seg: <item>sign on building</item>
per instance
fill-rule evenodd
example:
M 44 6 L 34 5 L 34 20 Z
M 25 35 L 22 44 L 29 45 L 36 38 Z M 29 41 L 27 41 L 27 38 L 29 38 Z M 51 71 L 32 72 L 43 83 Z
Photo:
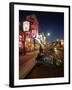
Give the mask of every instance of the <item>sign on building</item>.
M 25 31 L 29 31 L 30 27 L 30 22 L 28 21 L 24 21 L 23 24 L 23 30 Z

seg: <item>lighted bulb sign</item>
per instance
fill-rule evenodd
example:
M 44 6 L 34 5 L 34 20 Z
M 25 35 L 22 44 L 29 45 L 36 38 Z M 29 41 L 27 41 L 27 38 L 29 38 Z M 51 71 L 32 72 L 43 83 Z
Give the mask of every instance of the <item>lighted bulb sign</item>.
M 29 31 L 30 27 L 30 22 L 26 21 L 24 21 L 23 24 L 23 30 L 25 31 Z

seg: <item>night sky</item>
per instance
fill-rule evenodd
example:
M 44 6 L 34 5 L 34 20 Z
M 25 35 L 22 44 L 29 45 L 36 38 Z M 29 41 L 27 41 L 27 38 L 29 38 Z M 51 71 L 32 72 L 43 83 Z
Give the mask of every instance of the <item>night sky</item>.
M 47 39 L 47 40 L 52 41 L 56 40 L 57 39 L 64 39 L 64 13 L 59 12 L 61 13 L 57 12 L 45 12 L 31 11 L 24 11 L 20 10 L 19 13 L 19 22 L 23 22 L 26 18 L 26 16 L 30 15 L 35 14 L 39 23 L 39 32 L 44 32 Z M 49 36 L 47 36 L 48 31 L 50 33 L 52 34 Z

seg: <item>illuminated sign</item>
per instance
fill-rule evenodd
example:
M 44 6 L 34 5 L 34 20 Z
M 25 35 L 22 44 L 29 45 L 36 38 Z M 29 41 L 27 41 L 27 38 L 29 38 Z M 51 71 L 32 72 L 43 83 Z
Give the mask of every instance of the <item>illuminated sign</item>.
M 25 31 L 29 31 L 30 27 L 30 22 L 28 21 L 24 21 L 23 24 L 23 30 Z

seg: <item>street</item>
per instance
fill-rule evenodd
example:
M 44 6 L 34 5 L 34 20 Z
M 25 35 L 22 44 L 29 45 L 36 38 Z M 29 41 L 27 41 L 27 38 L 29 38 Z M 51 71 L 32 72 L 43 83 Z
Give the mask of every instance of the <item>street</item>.
M 57 65 L 53 64 L 52 60 L 48 60 L 50 59 L 50 57 L 45 60 L 44 60 L 46 57 L 46 55 L 42 55 L 42 58 L 40 54 L 39 60 L 37 60 L 37 58 L 39 51 L 33 51 L 31 52 L 27 52 L 25 55 L 21 56 L 20 55 L 19 66 L 19 78 L 21 79 L 25 78 L 23 79 L 37 78 L 48 78 L 59 77 L 63 77 L 64 75 L 64 66 L 63 65 Z M 59 64 L 58 60 L 57 58 L 57 63 Z
M 64 70 L 63 66 L 58 67 L 60 66 L 50 65 L 47 63 L 44 64 L 36 64 L 29 74 L 27 75 L 25 79 L 38 78 L 48 78 L 59 77 L 63 77 L 64 76 L 64 72 L 63 68 Z

